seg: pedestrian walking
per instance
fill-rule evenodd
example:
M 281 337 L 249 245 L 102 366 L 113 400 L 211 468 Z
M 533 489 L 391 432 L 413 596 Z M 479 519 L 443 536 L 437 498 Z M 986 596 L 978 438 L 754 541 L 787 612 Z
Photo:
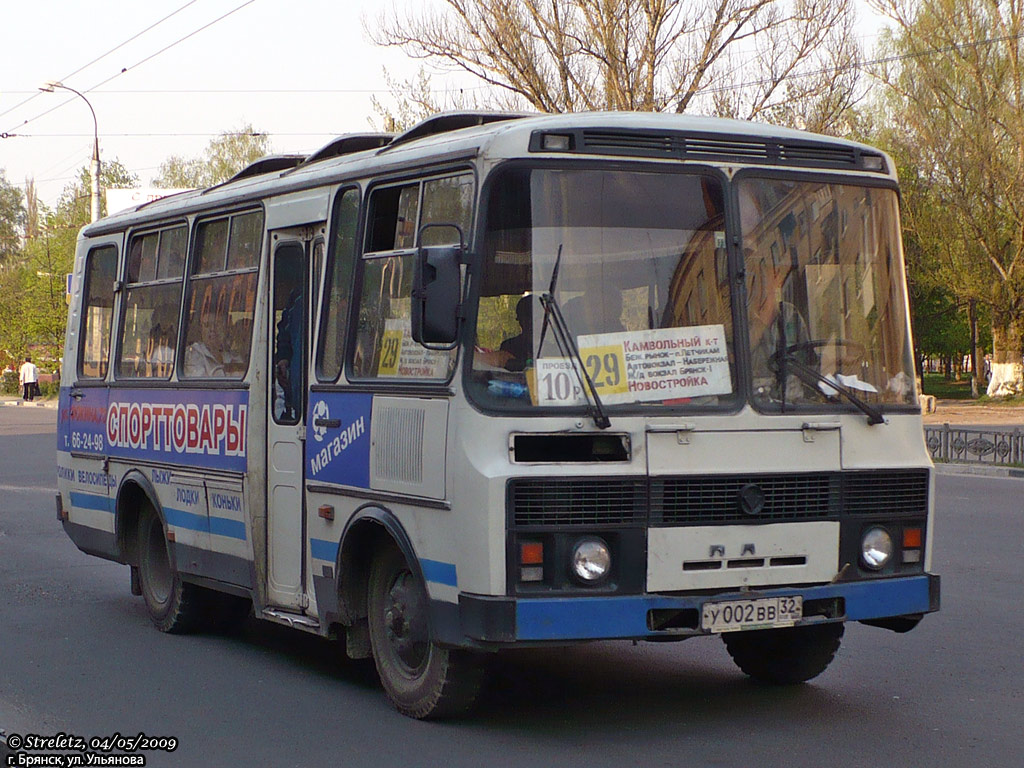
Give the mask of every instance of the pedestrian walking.
M 39 375 L 37 366 L 31 362 L 31 356 L 26 356 L 25 361 L 20 369 L 19 376 L 19 381 L 23 389 L 23 400 L 31 402 L 39 392 L 38 383 Z

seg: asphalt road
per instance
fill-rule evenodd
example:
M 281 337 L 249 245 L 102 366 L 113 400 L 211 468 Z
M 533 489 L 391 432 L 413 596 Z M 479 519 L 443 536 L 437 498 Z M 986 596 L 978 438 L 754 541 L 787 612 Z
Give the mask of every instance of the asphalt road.
M 129 594 L 127 568 L 83 555 L 67 540 L 54 517 L 54 410 L 0 407 L 0 727 L 9 733 L 95 737 L 141 733 L 178 738 L 176 752 L 145 752 L 149 766 L 673 766 L 1024 766 L 1018 745 L 1024 716 L 1024 672 L 1019 638 L 1024 635 L 1020 598 L 1024 480 L 941 475 L 937 478 L 938 514 L 935 567 L 943 576 L 943 609 L 906 636 L 851 624 L 836 661 L 809 685 L 780 689 L 751 684 L 735 669 L 718 639 L 699 639 L 677 644 L 600 643 L 567 649 L 516 652 L 500 657 L 482 704 L 472 719 L 431 725 L 406 719 L 389 708 L 369 664 L 345 661 L 337 645 L 253 621 L 238 636 L 166 636 L 151 627 L 140 599 Z

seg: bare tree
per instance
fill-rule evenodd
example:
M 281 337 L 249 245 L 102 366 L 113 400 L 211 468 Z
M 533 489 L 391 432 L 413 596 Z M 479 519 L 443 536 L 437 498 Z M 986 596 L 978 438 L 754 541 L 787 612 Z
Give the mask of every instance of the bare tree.
M 744 118 L 771 117 L 827 129 L 853 98 L 858 50 L 852 35 L 853 0 L 517 0 L 444 0 L 444 8 L 382 15 L 368 32 L 377 44 L 399 47 L 414 56 L 471 74 L 511 96 L 521 106 L 549 112 L 593 110 L 688 111 L 698 108 Z

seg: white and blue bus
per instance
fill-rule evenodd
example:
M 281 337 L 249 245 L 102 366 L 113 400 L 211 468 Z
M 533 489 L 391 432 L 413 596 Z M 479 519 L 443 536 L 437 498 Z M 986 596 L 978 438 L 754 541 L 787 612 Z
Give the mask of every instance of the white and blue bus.
M 764 125 L 663 114 L 531 115 L 450 112 L 427 120 L 402 135 L 343 135 L 309 157 L 267 157 L 221 185 L 148 203 L 87 226 L 78 241 L 60 399 L 57 512 L 67 533 L 82 551 L 129 565 L 132 586 L 160 631 L 177 632 L 254 617 L 342 640 L 350 657 L 373 657 L 385 692 L 402 713 L 435 718 L 467 709 L 481 688 L 483 657 L 504 648 L 613 639 L 668 641 L 719 634 L 742 672 L 779 685 L 809 680 L 831 663 L 848 620 L 906 632 L 939 606 L 939 580 L 931 568 L 933 477 L 916 396 L 895 171 L 889 156 L 861 144 Z

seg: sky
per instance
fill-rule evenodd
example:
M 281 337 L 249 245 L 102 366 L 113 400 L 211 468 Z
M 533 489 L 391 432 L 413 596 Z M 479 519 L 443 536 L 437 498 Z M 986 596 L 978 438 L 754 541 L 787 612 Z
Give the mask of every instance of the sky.
M 90 162 L 94 124 L 86 102 L 68 91 L 39 92 L 39 85 L 55 80 L 84 93 L 96 113 L 102 160 L 118 159 L 147 186 L 169 155 L 198 156 L 216 135 L 248 124 L 269 135 L 274 153 L 309 153 L 339 134 L 380 129 L 380 118 L 370 105 L 373 94 L 387 103 L 391 96 L 383 71 L 402 80 L 413 77 L 422 64 L 398 50 L 376 47 L 364 33 L 364 19 L 371 21 L 392 3 L 357 0 L 0 0 L 0 138 L 0 155 L 0 167 L 12 185 L 33 177 L 42 200 L 52 205 L 66 185 Z M 471 86 L 463 77 L 434 75 L 437 88 Z M 127 44 L 83 69 L 86 65 L 128 40 Z
M 382 12 L 397 5 L 440 5 L 442 0 L 0 0 L 0 168 L 12 185 L 34 179 L 40 198 L 50 206 L 92 157 L 93 119 L 84 100 L 66 91 L 41 93 L 38 86 L 57 80 L 84 93 L 96 113 L 102 160 L 118 160 L 147 186 L 168 156 L 200 156 L 207 144 L 221 133 L 249 124 L 269 136 L 274 153 L 310 153 L 340 134 L 380 129 L 380 119 L 370 100 L 392 101 L 384 70 L 397 80 L 411 79 L 423 64 L 399 50 L 374 46 L 364 29 Z M 437 89 L 480 88 L 469 77 L 428 68 Z

